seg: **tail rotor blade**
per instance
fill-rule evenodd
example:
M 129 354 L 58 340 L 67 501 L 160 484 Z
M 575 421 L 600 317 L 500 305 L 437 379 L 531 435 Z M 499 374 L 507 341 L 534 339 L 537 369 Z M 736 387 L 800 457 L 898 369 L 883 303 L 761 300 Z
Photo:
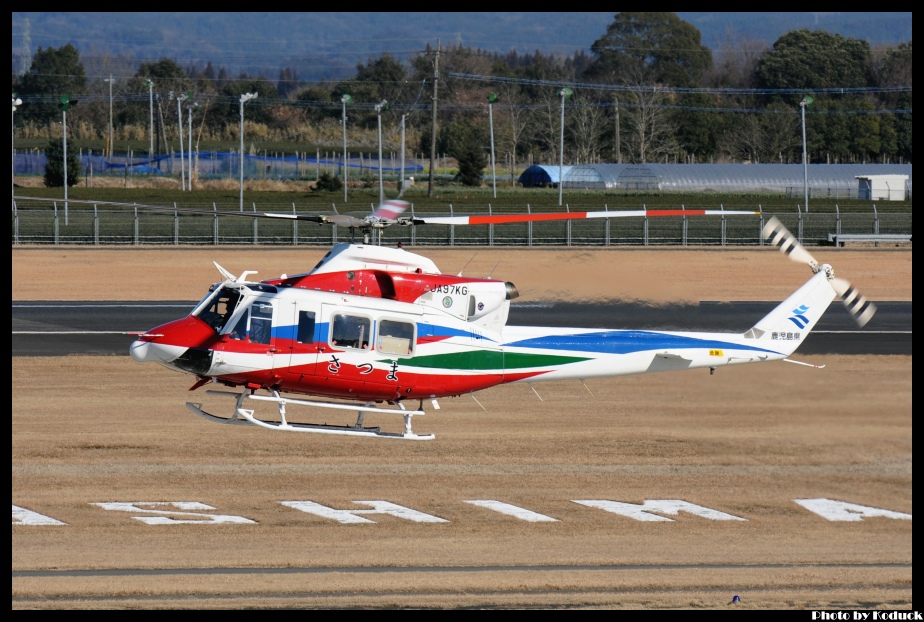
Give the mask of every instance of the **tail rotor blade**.
M 852 286 L 850 282 L 840 278 L 835 278 L 830 282 L 841 298 L 844 306 L 859 326 L 862 327 L 866 325 L 874 315 L 877 309 L 876 305 L 869 300 Z
M 809 265 L 814 271 L 817 267 L 818 263 L 793 234 L 789 232 L 781 222 L 775 217 L 771 217 L 764 227 L 762 233 L 765 239 L 769 240 L 793 261 Z

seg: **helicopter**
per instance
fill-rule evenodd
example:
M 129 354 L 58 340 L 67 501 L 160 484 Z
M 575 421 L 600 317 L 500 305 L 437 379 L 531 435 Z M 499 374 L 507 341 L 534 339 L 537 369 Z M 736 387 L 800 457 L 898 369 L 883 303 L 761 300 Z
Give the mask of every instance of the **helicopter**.
M 249 270 L 236 275 L 213 261 L 223 280 L 213 284 L 188 315 L 140 334 L 130 347 L 131 358 L 140 363 L 154 363 L 196 377 L 190 392 L 211 385 L 206 394 L 232 398 L 235 402 L 228 417 L 207 412 L 201 401 L 187 401 L 189 411 L 215 423 L 256 426 L 269 430 L 430 441 L 435 435 L 414 433 L 412 417 L 423 415 L 425 401 L 438 411 L 439 399 L 475 393 L 498 385 L 631 375 L 667 371 L 706 369 L 776 360 L 823 368 L 790 358 L 838 296 L 859 327 L 867 324 L 877 307 L 826 264 L 822 264 L 773 216 L 762 229 L 762 235 L 792 260 L 809 266 L 813 276 L 744 333 L 508 326 L 510 303 L 520 295 L 513 282 L 442 273 L 431 259 L 406 249 L 370 244 L 370 234 L 385 227 L 433 224 L 482 224 L 599 217 L 692 215 L 690 211 L 655 210 L 421 218 L 404 217 L 408 203 L 391 199 L 366 217 L 257 214 L 269 218 L 296 218 L 346 226 L 363 232 L 363 240 L 335 244 L 309 272 L 256 281 Z M 307 407 L 314 413 L 328 409 L 357 412 L 355 424 L 341 425 L 290 421 L 289 407 Z M 404 430 L 393 433 L 364 423 L 368 414 L 398 414 L 404 419 Z M 257 404 L 275 404 L 276 415 L 257 415 Z M 754 214 L 758 212 L 713 212 L 717 214 Z

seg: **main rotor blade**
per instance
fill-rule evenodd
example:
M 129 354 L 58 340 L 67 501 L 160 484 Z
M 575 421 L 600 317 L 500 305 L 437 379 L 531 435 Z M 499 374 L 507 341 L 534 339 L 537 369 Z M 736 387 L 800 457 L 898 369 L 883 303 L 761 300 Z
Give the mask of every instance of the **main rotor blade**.
M 133 203 L 69 199 L 68 203 L 91 205 L 101 207 L 117 207 L 130 208 L 171 213 L 178 213 L 233 217 L 283 219 L 313 222 L 321 224 L 325 223 L 338 224 L 331 221 L 329 216 L 278 213 L 268 212 L 219 210 L 203 208 L 169 206 Z M 48 202 L 56 199 L 38 197 L 16 196 L 15 200 L 30 200 Z M 358 222 L 365 222 L 359 219 L 352 219 Z M 346 226 L 361 226 L 355 224 Z
M 446 225 L 467 225 L 498 224 L 603 218 L 638 217 L 691 216 L 757 215 L 761 212 L 751 211 L 686 209 L 680 210 L 665 210 L 632 210 L 616 211 L 514 214 L 444 217 L 416 217 L 403 222 L 413 225 L 437 224 Z

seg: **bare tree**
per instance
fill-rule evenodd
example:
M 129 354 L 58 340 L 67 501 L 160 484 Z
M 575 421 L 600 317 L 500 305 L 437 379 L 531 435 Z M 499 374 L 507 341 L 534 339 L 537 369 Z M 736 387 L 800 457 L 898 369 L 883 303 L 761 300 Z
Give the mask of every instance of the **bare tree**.
M 775 108 L 762 113 L 748 114 L 743 115 L 719 138 L 718 149 L 734 160 L 742 160 L 754 163 L 788 163 L 791 159 L 791 155 L 801 147 L 801 134 L 799 116 L 784 108 Z
M 606 123 L 606 119 L 603 107 L 597 92 L 591 91 L 584 94 L 584 100 L 571 108 L 569 122 L 570 132 L 574 149 L 574 158 L 576 162 L 585 163 L 590 163 L 596 160 L 602 148 L 602 137 Z
M 671 153 L 676 153 L 668 114 L 664 106 L 667 102 L 667 94 L 656 87 L 639 86 L 629 93 L 630 106 L 625 110 L 626 122 L 629 130 L 625 142 L 634 161 L 643 163 L 656 161 L 661 157 Z
M 528 106 L 520 88 L 513 84 L 502 84 L 499 88 L 499 105 L 495 105 L 493 110 L 496 115 L 495 131 L 498 137 L 498 144 L 506 145 L 511 155 L 511 171 L 517 171 L 517 155 L 533 116 L 533 110 Z

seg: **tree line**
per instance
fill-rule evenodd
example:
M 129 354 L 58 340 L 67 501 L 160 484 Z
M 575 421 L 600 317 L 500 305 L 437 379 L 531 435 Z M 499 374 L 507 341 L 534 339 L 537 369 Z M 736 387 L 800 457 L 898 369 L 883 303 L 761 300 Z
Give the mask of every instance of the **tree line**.
M 373 147 L 380 121 L 387 149 L 396 150 L 403 134 L 412 151 L 447 153 L 459 161 L 462 182 L 480 185 L 494 139 L 496 158 L 515 168 L 525 161 L 571 164 L 613 162 L 802 162 L 802 102 L 806 102 L 805 145 L 811 163 L 912 163 L 911 95 L 912 42 L 873 48 L 865 41 L 819 31 L 799 30 L 786 33 L 770 46 L 746 40 L 727 41 L 717 53 L 702 45 L 699 31 L 673 13 L 620 12 L 588 52 L 561 57 L 544 54 L 499 54 L 462 46 L 422 50 L 406 64 L 386 53 L 358 65 L 351 79 L 304 84 L 290 67 L 282 68 L 274 79 L 243 74 L 233 77 L 211 65 L 183 68 L 168 57 L 125 70 L 129 63 L 112 59 L 121 77 L 111 82 L 105 67 L 92 67 L 90 79 L 74 45 L 37 50 L 28 73 L 13 76 L 13 89 L 24 103 L 14 114 L 14 131 L 26 135 L 50 134 L 60 121 L 59 100 L 66 93 L 82 103 L 69 112 L 68 128 L 85 136 L 108 138 L 110 110 L 114 133 L 120 140 L 147 139 L 153 106 L 157 153 L 177 148 L 177 95 L 190 94 L 182 106 L 194 115 L 196 140 L 231 141 L 239 137 L 241 93 L 260 94 L 247 104 L 245 134 L 249 140 L 285 142 L 334 148 L 340 146 L 344 110 L 350 135 L 349 150 Z

